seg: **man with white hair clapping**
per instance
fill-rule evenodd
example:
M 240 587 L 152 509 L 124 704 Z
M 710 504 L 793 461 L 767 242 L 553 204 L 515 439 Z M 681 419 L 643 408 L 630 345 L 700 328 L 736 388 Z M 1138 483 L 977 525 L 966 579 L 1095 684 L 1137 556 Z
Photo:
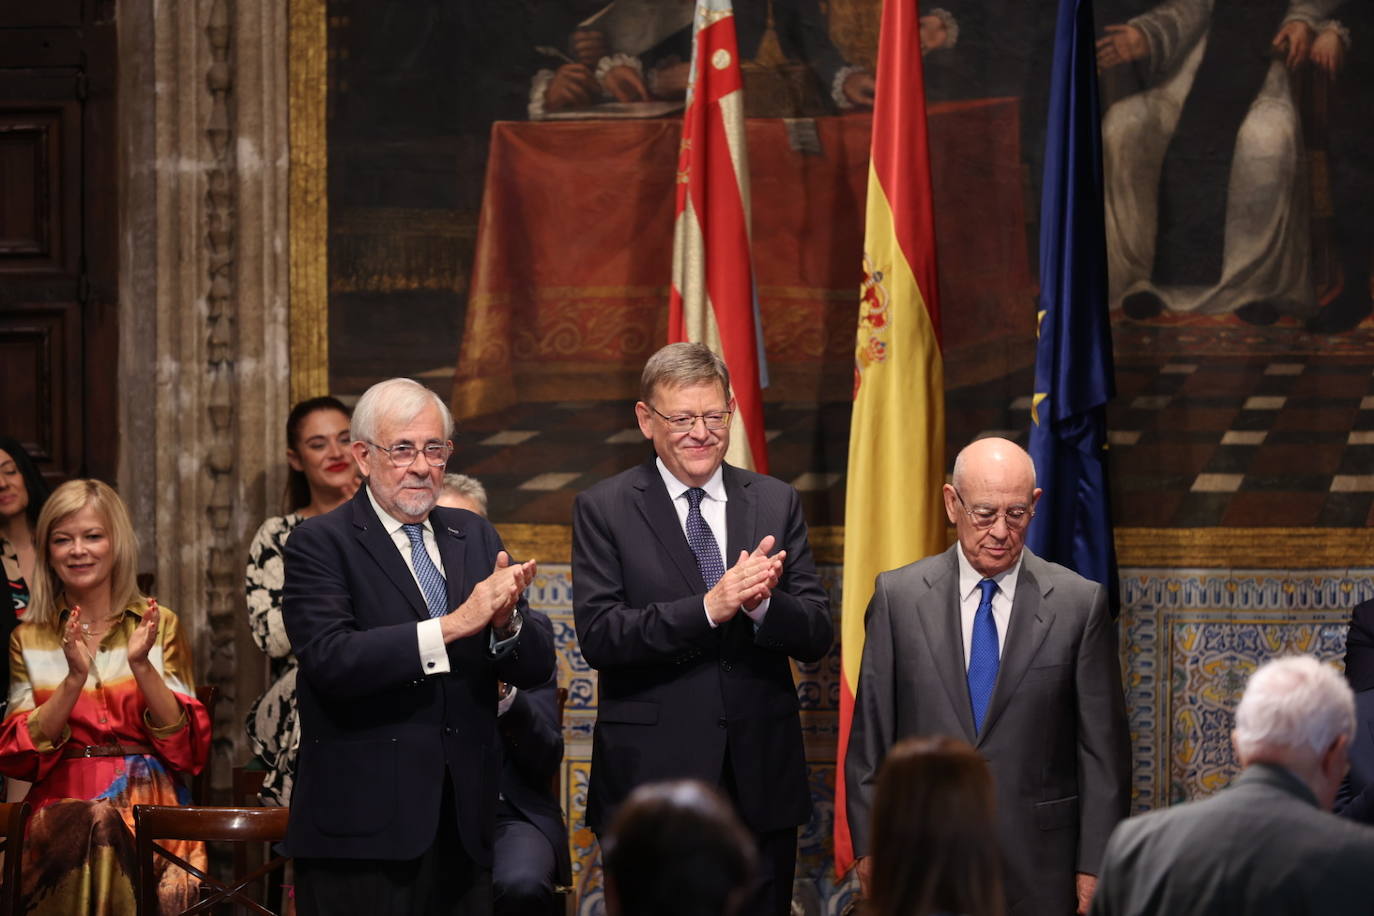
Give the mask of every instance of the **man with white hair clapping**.
M 1347 752 L 1356 724 L 1352 691 L 1334 669 L 1308 656 L 1282 658 L 1263 665 L 1252 677 L 1238 707 L 1232 741 L 1243 770 L 1231 786 L 1211 797 L 1121 822 L 1109 841 L 1091 912 L 1100 916 L 1165 913 L 1175 916 L 1264 916 L 1268 914 L 1369 914 L 1371 909 L 1368 875 L 1374 864 L 1374 830 L 1328 813 L 1348 765 Z

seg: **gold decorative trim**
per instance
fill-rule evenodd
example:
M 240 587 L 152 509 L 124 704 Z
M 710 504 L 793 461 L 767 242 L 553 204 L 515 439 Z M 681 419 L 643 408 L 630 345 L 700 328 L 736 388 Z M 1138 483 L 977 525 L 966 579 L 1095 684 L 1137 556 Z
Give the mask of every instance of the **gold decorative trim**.
M 1118 563 L 1121 568 L 1161 568 L 1310 569 L 1329 569 L 1374 566 L 1374 528 L 1277 528 L 1118 528 L 1115 533 Z
M 521 560 L 535 559 L 541 563 L 554 564 L 568 564 L 571 558 L 571 526 L 550 524 L 505 524 L 494 522 L 508 551 L 512 556 Z
M 329 393 L 328 352 L 328 258 L 327 143 L 326 125 L 328 32 L 325 0 L 289 0 L 289 143 L 290 151 L 289 236 L 290 336 L 291 402 Z
M 1322 528 L 1118 528 L 1115 532 L 1118 560 L 1121 568 L 1208 569 L 1342 569 L 1374 566 L 1374 529 Z M 568 563 L 571 555 L 571 530 L 569 525 L 543 524 L 504 524 L 496 523 L 512 553 L 520 557 L 534 557 L 546 563 Z M 844 529 L 840 526 L 818 526 L 810 529 L 810 541 L 816 563 L 833 567 L 842 564 Z M 953 544 L 954 532 L 948 529 L 948 541 Z

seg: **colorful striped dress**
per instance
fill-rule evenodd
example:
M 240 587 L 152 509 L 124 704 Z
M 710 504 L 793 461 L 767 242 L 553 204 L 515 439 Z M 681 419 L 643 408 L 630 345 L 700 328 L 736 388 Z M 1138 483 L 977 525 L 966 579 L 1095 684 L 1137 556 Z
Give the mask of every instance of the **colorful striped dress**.
M 182 705 L 182 720 L 169 727 L 154 727 L 128 663 L 127 646 L 146 608 L 132 604 L 103 640 L 82 693 L 58 742 L 47 741 L 32 713 L 55 692 L 68 670 L 58 630 L 22 622 L 10 640 L 11 677 L 8 712 L 0 729 L 0 773 L 34 783 L 26 799 L 33 808 L 24 853 L 24 889 L 30 913 L 132 914 L 135 910 L 136 874 L 133 835 L 134 804 L 187 804 L 190 795 L 176 774 L 195 774 L 207 764 L 212 730 L 206 709 L 195 697 L 190 646 L 173 612 L 162 607 L 156 641 L 148 657 Z M 161 909 L 179 911 L 196 900 L 199 881 L 159 859 Z M 170 850 L 203 870 L 207 866 L 204 846 L 198 843 L 166 843 Z M 78 755 L 113 747 L 146 752 L 102 756 Z

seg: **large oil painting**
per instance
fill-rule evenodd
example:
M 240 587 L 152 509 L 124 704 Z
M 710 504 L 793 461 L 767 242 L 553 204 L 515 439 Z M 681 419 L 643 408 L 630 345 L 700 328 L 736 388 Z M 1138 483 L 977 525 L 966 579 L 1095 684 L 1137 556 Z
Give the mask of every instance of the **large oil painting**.
M 1374 85 L 1374 8 L 1364 0 L 1096 0 L 1095 12 L 1117 396 L 1109 410 L 1113 504 L 1123 562 L 1123 651 L 1137 758 L 1137 804 L 1147 807 L 1225 779 L 1230 757 L 1202 766 L 1171 690 L 1218 674 L 1202 643 L 1225 655 L 1228 690 L 1255 658 L 1288 643 L 1336 658 L 1344 605 L 1369 590 L 1349 572 L 1353 530 L 1374 522 L 1374 323 L 1370 323 L 1371 97 Z M 346 398 L 391 375 L 417 376 L 450 400 L 459 426 L 452 468 L 486 483 L 494 523 L 516 545 L 549 547 L 530 600 L 554 618 L 567 703 L 563 800 L 570 816 L 579 913 L 602 912 L 595 840 L 581 823 L 597 687 L 573 634 L 566 530 L 575 493 L 649 454 L 631 416 L 640 365 L 665 340 L 675 175 L 692 3 L 687 0 L 318 0 L 327 83 L 321 144 L 327 179 L 327 389 Z M 754 258 L 770 383 L 764 397 L 770 471 L 801 491 L 823 577 L 837 608 L 850 406 L 879 0 L 735 0 L 746 96 Z M 973 437 L 993 432 L 1025 442 L 1028 433 L 1038 290 L 1039 199 L 1056 3 L 1051 0 L 933 0 L 920 8 L 947 391 L 948 454 Z M 803 832 L 796 897 L 806 913 L 836 913 L 853 891 L 828 869 L 839 657 L 834 655 L 797 670 L 816 815 Z M 1346 573 L 1277 578 L 1262 570 L 1292 568 L 1291 554 Z
M 499 521 L 565 525 L 573 493 L 644 456 L 629 410 L 641 361 L 664 341 L 676 146 L 693 5 L 685 0 L 445 0 L 405 3 L 328 2 L 329 388 L 350 396 L 387 374 L 416 375 L 451 398 L 462 431 L 454 466 L 486 479 Z M 1366 8 L 1350 0 L 1271 0 L 1256 7 L 1231 0 L 1103 0 L 1097 4 L 1110 274 L 1120 395 L 1112 409 L 1116 503 L 1123 525 L 1363 525 L 1371 509 L 1369 430 L 1370 357 L 1367 121 L 1357 116 L 1370 84 Z M 770 381 L 765 395 L 771 471 L 804 491 L 813 525 L 842 525 L 848 401 L 861 248 L 878 0 L 738 0 L 735 6 L 746 84 L 755 259 Z M 1036 296 L 1039 190 L 1055 3 L 951 0 L 921 9 L 951 447 L 986 431 L 1026 436 Z

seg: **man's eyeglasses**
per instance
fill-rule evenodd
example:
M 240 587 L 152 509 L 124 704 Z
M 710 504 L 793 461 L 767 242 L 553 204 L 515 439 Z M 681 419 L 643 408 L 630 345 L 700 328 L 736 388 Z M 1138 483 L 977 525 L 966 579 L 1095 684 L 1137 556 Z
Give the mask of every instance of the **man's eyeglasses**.
M 409 468 L 421 452 L 430 467 L 444 467 L 453 451 L 452 443 L 430 443 L 420 450 L 408 443 L 399 444 L 388 448 L 369 441 L 368 446 L 387 452 L 394 468 Z
M 659 411 L 651 405 L 648 405 L 653 412 L 658 415 L 673 432 L 686 432 L 692 429 L 699 418 L 707 430 L 718 430 L 726 428 L 729 424 L 733 412 L 728 410 L 695 415 L 687 414 L 668 416 Z
M 1023 506 L 1014 506 L 1000 512 L 990 507 L 980 506 L 969 508 L 956 488 L 954 491 L 960 504 L 976 529 L 983 530 L 992 528 L 1001 517 L 1009 530 L 1019 530 L 1025 527 L 1034 515 L 1033 509 Z

